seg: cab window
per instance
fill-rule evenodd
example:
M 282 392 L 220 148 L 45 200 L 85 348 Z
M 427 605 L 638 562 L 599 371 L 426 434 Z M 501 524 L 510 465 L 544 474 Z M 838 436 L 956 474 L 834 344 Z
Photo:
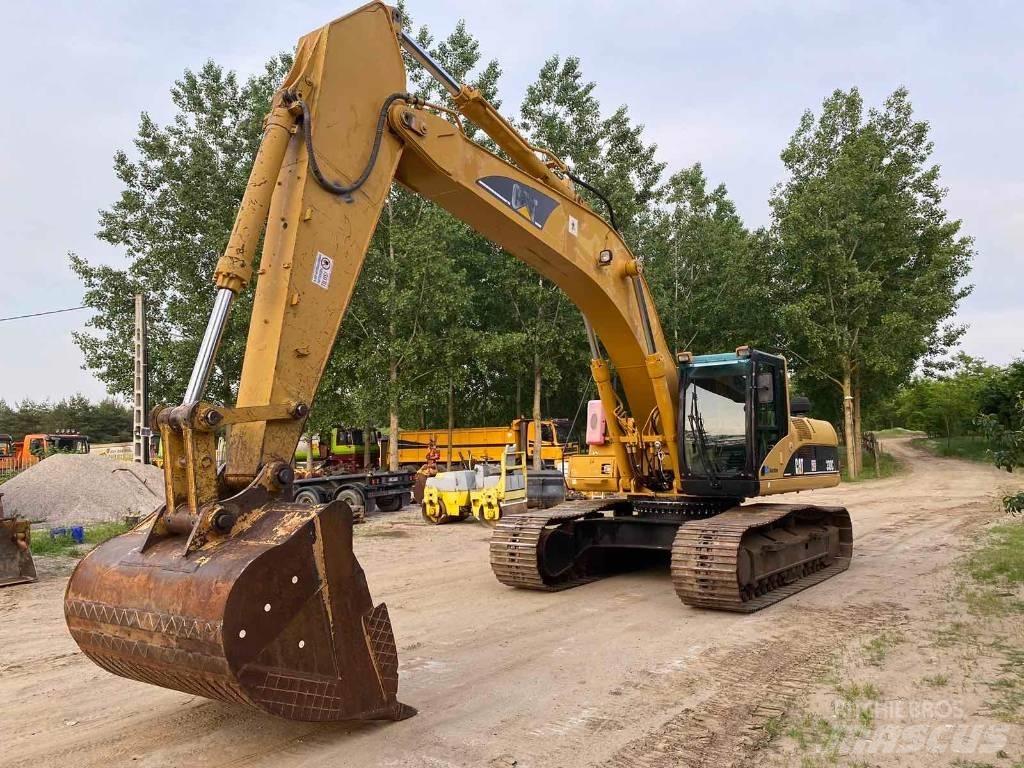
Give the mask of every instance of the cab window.
M 684 435 L 685 462 L 691 474 L 713 477 L 743 474 L 747 466 L 746 454 L 747 412 L 746 408 L 749 365 L 745 362 L 698 368 L 690 374 L 683 393 Z

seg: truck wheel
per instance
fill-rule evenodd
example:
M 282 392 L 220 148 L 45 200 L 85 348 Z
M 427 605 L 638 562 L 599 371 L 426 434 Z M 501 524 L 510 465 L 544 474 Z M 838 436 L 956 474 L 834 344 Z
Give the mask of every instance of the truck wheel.
M 335 499 L 346 502 L 349 506 L 352 512 L 354 520 L 362 520 L 365 516 L 365 499 L 362 493 L 356 488 L 349 487 L 340 489 L 335 495 Z
M 300 490 L 295 494 L 294 503 L 302 504 L 308 506 L 318 505 L 325 502 L 318 490 L 314 488 L 305 488 Z
M 394 512 L 400 510 L 404 505 L 403 495 L 398 495 L 381 497 L 376 500 L 377 507 L 384 512 Z

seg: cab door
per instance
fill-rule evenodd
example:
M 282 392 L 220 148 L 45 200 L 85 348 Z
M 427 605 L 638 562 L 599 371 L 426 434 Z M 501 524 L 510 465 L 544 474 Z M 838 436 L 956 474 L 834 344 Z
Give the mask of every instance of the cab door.
M 755 351 L 751 354 L 754 370 L 754 380 L 752 390 L 753 431 L 754 464 L 759 468 L 774 446 L 787 436 L 789 424 L 788 413 L 788 400 L 785 371 L 785 361 L 780 357 Z

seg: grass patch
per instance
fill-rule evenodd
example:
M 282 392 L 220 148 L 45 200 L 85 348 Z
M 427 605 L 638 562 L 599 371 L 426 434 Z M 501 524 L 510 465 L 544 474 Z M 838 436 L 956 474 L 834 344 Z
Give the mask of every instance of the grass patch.
M 1000 592 L 992 588 L 980 589 L 965 589 L 960 592 L 960 597 L 964 602 L 968 610 L 973 616 L 986 617 L 995 617 L 1006 616 L 1013 613 L 1024 613 L 1024 600 L 1017 599 L 1012 592 Z
M 862 647 L 866 662 L 873 666 L 881 666 L 890 651 L 898 645 L 903 642 L 904 638 L 902 634 L 898 632 L 884 632 L 866 642 Z
M 987 684 L 995 699 L 988 703 L 988 708 L 996 717 L 1005 722 L 1018 724 L 1024 722 L 1022 715 L 1024 711 L 1024 649 L 1014 649 L 1005 653 L 1004 660 L 1000 665 L 1000 674 L 996 680 Z
M 34 532 L 31 541 L 31 552 L 35 555 L 55 555 L 80 556 L 89 549 L 129 530 L 129 526 L 123 523 L 115 522 L 108 522 L 86 527 L 84 538 L 86 542 L 82 545 L 77 544 L 70 535 L 52 537 L 46 532 Z
M 802 752 L 806 752 L 812 747 L 817 747 L 827 753 L 836 754 L 841 740 L 846 737 L 847 731 L 843 726 L 836 724 L 825 718 L 805 714 L 800 718 L 791 722 L 789 727 L 786 731 L 786 735 L 796 741 Z
M 877 474 L 873 454 L 862 451 L 862 470 L 860 474 L 855 480 L 851 480 L 846 465 L 841 465 L 841 482 L 859 482 L 868 480 L 883 479 L 898 474 L 902 469 L 902 463 L 883 450 L 880 454 Z M 841 460 L 845 459 L 845 449 L 840 445 L 839 452 Z
M 912 444 L 934 455 L 988 463 L 992 460 L 988 452 L 988 444 L 982 436 L 961 436 L 948 439 L 944 438 L 920 438 L 913 440 Z
M 881 696 L 881 692 L 874 684 L 870 683 L 860 684 L 852 683 L 848 685 L 840 685 L 836 686 L 836 691 L 846 703 L 854 703 L 861 700 L 874 701 L 878 701 Z
M 778 716 L 774 716 L 767 719 L 761 727 L 768 741 L 772 741 L 782 734 L 784 729 L 784 722 L 782 717 Z
M 34 533 L 31 539 L 31 543 L 30 548 L 33 555 L 69 555 L 74 554 L 77 549 L 77 545 L 70 535 L 52 537 L 47 533 Z
M 965 622 L 954 621 L 935 631 L 935 646 L 942 648 L 948 648 L 962 643 L 975 641 L 977 637 L 976 631 Z
M 966 564 L 967 571 L 976 582 L 997 586 L 1013 586 L 1024 584 L 1024 523 L 1013 521 L 996 525 L 989 530 L 985 542 L 968 557 Z
M 911 430 L 900 427 L 896 427 L 883 430 L 878 430 L 874 432 L 876 438 L 881 440 L 908 437 L 925 437 L 926 433 L 916 430 Z
M 922 678 L 922 682 L 926 685 L 933 688 L 938 688 L 947 686 L 949 681 L 948 676 L 941 674 L 936 674 Z
M 130 526 L 121 522 L 111 522 L 107 523 L 100 523 L 86 528 L 85 533 L 85 540 L 86 544 L 95 546 L 130 530 Z

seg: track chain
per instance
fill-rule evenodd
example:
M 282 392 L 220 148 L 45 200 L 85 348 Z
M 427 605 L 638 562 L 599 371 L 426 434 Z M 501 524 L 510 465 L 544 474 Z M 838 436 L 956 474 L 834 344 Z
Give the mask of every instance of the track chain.
M 578 573 L 550 584 L 542 575 L 538 559 L 538 550 L 546 527 L 584 518 L 611 509 L 626 500 L 620 497 L 613 498 L 570 501 L 540 512 L 502 516 L 494 530 L 490 542 L 490 561 L 493 573 L 500 582 L 512 587 L 544 591 L 560 591 L 597 579 Z
M 840 507 L 819 507 L 807 505 L 754 504 L 734 508 L 706 520 L 694 520 L 681 525 L 673 543 L 671 571 L 674 587 L 681 600 L 691 606 L 746 613 L 757 611 L 829 578 L 847 569 L 852 555 L 852 527 L 848 511 Z M 820 558 L 800 563 L 781 573 L 773 574 L 758 581 L 754 595 L 746 594 L 741 590 L 738 580 L 738 560 L 744 535 L 754 530 L 765 529 L 793 513 L 801 513 L 802 519 L 817 515 L 822 522 L 838 526 L 840 534 L 840 553 L 831 564 Z

